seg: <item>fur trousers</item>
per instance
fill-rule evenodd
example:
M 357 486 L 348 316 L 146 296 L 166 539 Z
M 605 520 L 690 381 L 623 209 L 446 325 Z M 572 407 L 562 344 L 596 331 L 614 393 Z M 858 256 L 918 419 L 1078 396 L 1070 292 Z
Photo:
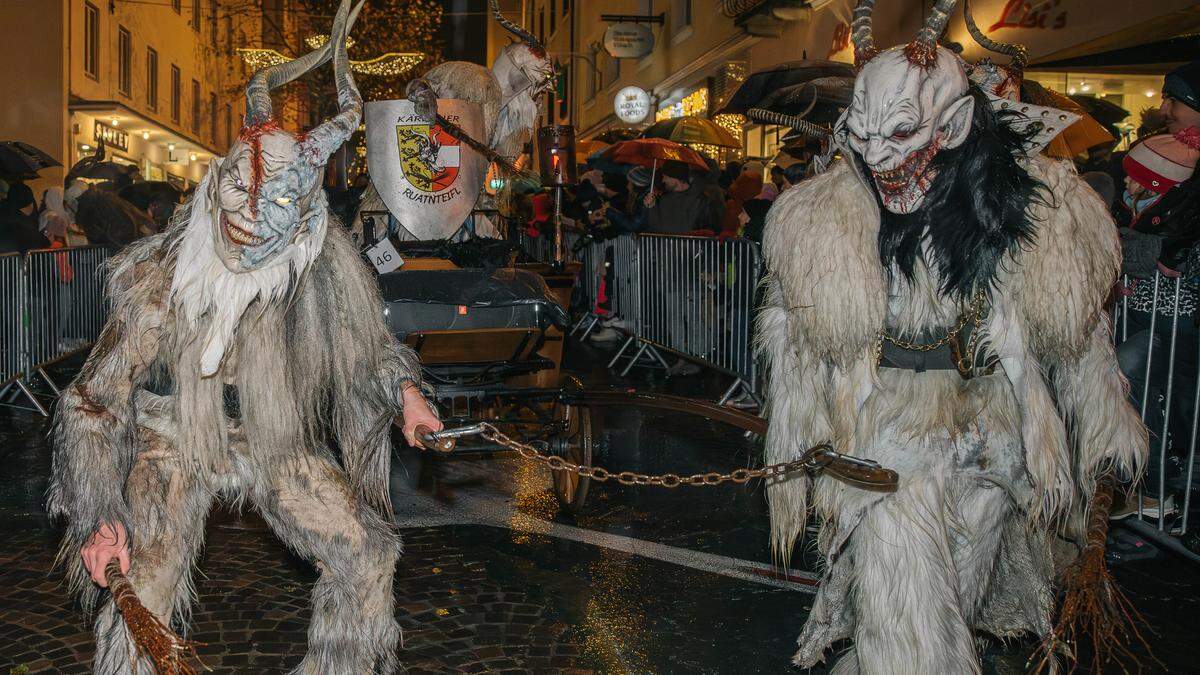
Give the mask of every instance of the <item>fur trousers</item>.
M 953 495 L 940 480 L 931 478 L 909 481 L 903 489 L 868 510 L 846 546 L 855 566 L 850 602 L 855 618 L 854 649 L 839 660 L 834 673 L 980 673 L 974 632 L 980 607 L 992 582 L 1005 519 L 1010 515 L 1008 493 L 996 487 L 974 486 L 963 494 Z M 881 664 L 890 664 L 882 671 L 877 667 Z
M 126 485 L 126 499 L 130 509 L 131 584 L 144 603 L 165 625 L 187 626 L 195 593 L 191 572 L 203 544 L 206 516 L 218 494 L 234 501 L 249 500 L 287 547 L 314 564 L 321 574 L 315 585 L 307 654 L 295 671 L 304 675 L 394 673 L 400 631 L 393 614 L 392 582 L 399 549 L 399 539 L 386 521 L 355 498 L 343 471 L 330 459 L 314 453 L 289 457 L 267 466 L 253 466 L 235 442 L 228 466 L 214 480 L 182 465 L 174 444 L 162 435 L 143 429 L 143 445 Z M 97 648 L 93 671 L 100 675 L 153 675 L 149 661 L 137 659 L 126 625 L 110 599 L 103 605 L 95 625 Z
M 835 530 L 823 532 L 829 565 L 801 635 L 795 663 L 807 668 L 817 663 L 834 641 L 852 637 L 854 647 L 840 658 L 831 672 L 841 675 L 862 674 L 917 675 L 926 673 L 969 674 L 982 672 L 976 641 L 976 630 L 1006 637 L 1026 632 L 1046 636 L 1052 599 L 1050 569 L 1039 538 L 1030 532 L 1017 505 L 1028 500 L 1018 437 L 1003 430 L 974 427 L 952 437 L 938 434 L 917 440 L 885 435 L 873 446 L 871 456 L 900 473 L 902 479 L 896 492 L 884 495 L 838 486 L 824 496 L 836 502 L 839 516 L 825 525 Z

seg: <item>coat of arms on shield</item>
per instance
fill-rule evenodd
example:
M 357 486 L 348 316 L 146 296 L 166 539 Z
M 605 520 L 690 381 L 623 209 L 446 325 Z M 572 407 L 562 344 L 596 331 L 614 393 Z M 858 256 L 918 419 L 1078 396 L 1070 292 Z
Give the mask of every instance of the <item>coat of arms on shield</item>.
M 402 226 L 418 239 L 441 239 L 452 236 L 465 221 L 475 204 L 483 185 L 488 161 L 435 124 L 431 124 L 416 114 L 409 100 L 370 102 L 366 104 L 367 157 L 372 183 L 391 213 Z M 482 111 L 478 104 L 457 99 L 438 99 L 438 113 L 458 125 L 474 138 L 485 138 Z
M 422 192 L 433 193 L 441 192 L 451 187 L 459 177 L 460 147 L 459 141 L 447 133 L 438 125 L 401 123 L 396 125 L 398 152 L 402 172 L 414 188 Z

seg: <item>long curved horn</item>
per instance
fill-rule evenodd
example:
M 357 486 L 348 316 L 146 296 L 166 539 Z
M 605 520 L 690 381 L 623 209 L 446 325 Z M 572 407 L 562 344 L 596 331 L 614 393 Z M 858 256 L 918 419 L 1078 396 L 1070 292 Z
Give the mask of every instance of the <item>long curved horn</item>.
M 988 50 L 1007 55 L 1011 57 L 1010 67 L 1018 71 L 1023 71 L 1028 62 L 1028 51 L 1025 46 L 1017 43 L 1005 43 L 990 38 L 983 33 L 974 21 L 970 8 L 969 0 L 964 0 L 964 19 L 969 33 L 981 46 Z
M 747 111 L 746 116 L 751 119 L 758 122 L 783 126 L 787 126 L 811 138 L 822 139 L 832 136 L 832 130 L 805 120 L 800 116 L 788 115 L 758 108 L 752 108 Z
M 861 67 L 878 52 L 874 44 L 872 18 L 873 11 L 876 0 L 859 0 L 853 12 L 853 18 L 851 26 L 851 38 L 854 45 L 854 54 L 855 64 Z
M 931 10 L 924 24 L 913 41 L 907 46 L 905 51 L 910 62 L 923 67 L 932 66 L 936 61 L 936 45 L 942 34 L 958 0 L 937 0 Z
M 545 48 L 535 36 L 518 25 L 507 19 L 503 15 L 499 6 L 498 0 L 489 0 L 492 11 L 495 18 L 506 30 L 520 38 L 532 49 L 540 55 L 545 53 Z
M 317 155 L 322 162 L 348 139 L 357 129 L 361 120 L 363 104 L 361 96 L 351 73 L 345 44 L 346 38 L 366 0 L 358 0 L 351 12 L 350 7 L 351 0 L 342 0 L 331 32 L 330 43 L 334 43 L 333 59 L 334 80 L 337 90 L 339 112 L 310 131 L 306 136 L 306 143 L 318 151 Z
M 270 96 L 271 91 L 296 79 L 308 72 L 324 64 L 332 56 L 334 41 L 332 37 L 319 48 L 301 57 L 279 64 L 261 69 L 253 75 L 246 89 L 247 104 L 244 125 L 249 126 L 260 124 L 273 118 L 273 109 Z M 347 4 L 348 0 L 343 0 L 343 4 Z M 357 15 L 357 7 L 353 14 Z

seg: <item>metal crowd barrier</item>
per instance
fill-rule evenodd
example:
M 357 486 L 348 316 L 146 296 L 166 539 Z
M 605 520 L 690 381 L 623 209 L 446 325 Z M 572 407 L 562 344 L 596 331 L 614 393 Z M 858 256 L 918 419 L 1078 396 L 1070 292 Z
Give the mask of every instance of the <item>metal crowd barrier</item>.
M 587 245 L 576 257 L 584 263 L 580 284 L 587 295 L 589 311 L 572 330 L 585 336 L 601 322 L 594 309 L 602 279 L 611 314 L 621 319 L 628 336 L 608 365 L 625 375 L 636 365 L 668 368 L 662 352 L 672 352 L 728 374 L 735 379 L 720 400 L 725 404 L 740 391 L 756 398 L 758 381 L 757 364 L 751 342 L 752 318 L 756 291 L 763 266 L 757 243 L 748 240 L 675 235 L 644 234 L 623 236 Z
M 22 358 L 25 334 L 23 321 L 24 295 L 23 256 L 17 253 L 0 254 L 0 387 L 9 387 L 23 372 L 23 363 Z
M 45 369 L 68 357 L 89 350 L 99 335 L 108 316 L 104 294 L 103 265 L 112 253 L 104 247 L 70 247 L 30 251 L 26 254 L 7 254 L 0 257 L 0 333 L 4 341 L 0 349 L 0 403 L 12 405 L 18 394 L 22 394 L 34 410 L 46 416 L 49 412 L 31 387 L 35 374 L 57 395 L 59 388 Z
M 1200 562 L 1199 558 L 1169 535 L 1182 536 L 1188 532 L 1200 416 L 1200 379 L 1197 375 L 1200 362 L 1200 332 L 1197 328 L 1197 303 L 1200 299 L 1195 286 L 1182 278 L 1170 278 L 1156 272 L 1152 279 L 1123 279 L 1124 288 L 1131 289 L 1140 284 L 1152 284 L 1153 292 L 1149 310 L 1132 306 L 1129 294 L 1123 294 L 1115 306 L 1113 335 L 1121 368 L 1131 384 L 1130 396 L 1151 433 L 1150 462 L 1137 491 L 1137 515 L 1127 523 L 1140 533 Z M 1158 499 L 1157 508 L 1147 503 L 1144 498 Z

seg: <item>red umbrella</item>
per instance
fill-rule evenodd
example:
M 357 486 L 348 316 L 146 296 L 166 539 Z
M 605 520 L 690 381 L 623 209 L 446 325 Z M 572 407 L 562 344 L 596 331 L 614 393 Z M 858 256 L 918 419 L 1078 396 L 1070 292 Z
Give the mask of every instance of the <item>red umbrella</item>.
M 708 165 L 699 153 L 678 143 L 657 138 L 643 138 L 619 142 L 603 151 L 600 157 L 619 164 L 630 164 L 654 168 L 666 161 L 679 161 L 707 171 Z

